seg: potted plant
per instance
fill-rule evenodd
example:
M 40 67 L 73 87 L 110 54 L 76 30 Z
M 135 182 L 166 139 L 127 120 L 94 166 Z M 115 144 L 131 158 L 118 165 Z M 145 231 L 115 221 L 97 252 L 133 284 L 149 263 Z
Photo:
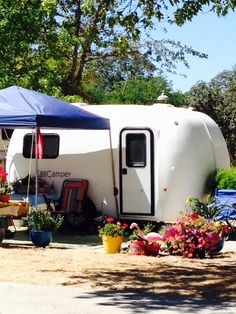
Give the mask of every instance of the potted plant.
M 13 187 L 12 186 L 8 181 L 7 183 L 7 174 L 1 166 L 0 169 L 0 201 L 3 202 L 8 202 L 13 191 Z
M 45 247 L 50 244 L 50 243 L 52 239 L 52 233 L 60 228 L 63 222 L 64 218 L 63 216 L 58 215 L 54 217 L 52 216 L 51 212 L 43 210 L 33 208 L 28 215 L 27 214 L 26 220 L 30 235 L 30 237 L 35 246 L 41 247 Z
M 219 241 L 223 238 L 225 233 L 229 232 L 229 227 L 225 223 L 221 222 L 217 222 L 208 219 L 200 215 L 196 212 L 191 211 L 184 214 L 169 228 L 165 232 L 163 238 L 167 250 L 170 254 L 174 255 L 178 255 L 189 258 L 203 258 L 207 255 L 211 256 L 219 252 L 218 244 L 219 246 Z
M 119 221 L 114 221 L 116 220 L 112 217 L 107 217 L 104 225 L 102 226 L 98 226 L 98 233 L 100 238 L 101 236 L 104 247 L 106 253 L 119 253 L 121 248 L 121 245 L 124 240 L 128 226 L 128 224 L 124 223 L 123 224 Z

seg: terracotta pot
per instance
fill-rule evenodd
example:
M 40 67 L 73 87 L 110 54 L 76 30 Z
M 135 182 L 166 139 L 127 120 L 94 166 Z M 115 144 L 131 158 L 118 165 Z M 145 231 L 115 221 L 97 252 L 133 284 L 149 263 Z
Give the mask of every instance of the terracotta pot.
M 144 248 L 146 244 L 146 242 L 145 241 L 133 240 L 132 240 L 130 245 L 129 254 L 132 255 L 147 255 L 145 254 L 145 250 Z
M 104 247 L 105 253 L 113 254 L 114 253 L 119 253 L 121 249 L 121 245 L 124 240 L 125 239 L 121 236 L 114 237 L 110 236 L 102 236 L 103 245 Z
M 0 197 L 0 201 L 3 202 L 9 202 L 10 198 L 10 194 L 1 194 Z

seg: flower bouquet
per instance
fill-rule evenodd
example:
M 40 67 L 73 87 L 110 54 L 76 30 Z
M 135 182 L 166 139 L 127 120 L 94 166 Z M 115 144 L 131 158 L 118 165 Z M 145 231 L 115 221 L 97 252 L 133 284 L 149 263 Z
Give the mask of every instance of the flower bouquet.
M 125 237 L 127 229 L 128 229 L 128 224 L 124 223 L 122 224 L 121 222 L 117 221 L 112 217 L 107 217 L 105 222 L 103 226 L 98 226 L 98 232 L 100 237 L 107 236 L 115 237 L 120 236 Z
M 163 238 L 165 244 L 167 249 L 170 254 L 183 256 L 189 258 L 205 258 L 207 253 L 210 257 L 217 252 L 217 245 L 222 238 L 224 237 L 225 233 L 229 232 L 229 227 L 221 222 L 216 222 L 209 220 L 195 212 L 190 212 L 182 215 L 176 222 L 172 227 L 165 231 Z

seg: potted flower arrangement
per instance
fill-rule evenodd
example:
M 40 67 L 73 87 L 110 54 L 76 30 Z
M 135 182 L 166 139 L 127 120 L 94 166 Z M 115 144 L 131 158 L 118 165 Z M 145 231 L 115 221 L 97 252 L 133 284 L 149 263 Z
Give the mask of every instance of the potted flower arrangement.
M 0 169 L 0 201 L 3 202 L 8 202 L 13 191 L 13 187 L 12 186 L 8 181 L 7 183 L 7 174 L 1 166 Z
M 189 212 L 184 214 L 177 220 L 175 224 L 165 231 L 163 238 L 163 240 L 166 246 L 167 250 L 170 254 L 183 256 L 189 258 L 205 258 L 207 254 L 211 256 L 219 251 L 217 248 L 218 243 L 224 236 L 226 232 L 229 232 L 229 227 L 223 223 L 216 222 L 209 220 L 195 212 Z
M 107 217 L 105 222 L 102 226 L 98 226 L 98 234 L 102 239 L 104 247 L 106 253 L 119 253 L 121 248 L 121 245 L 124 240 L 128 226 L 128 224 L 124 223 L 123 224 L 119 221 L 117 221 L 112 217 Z
M 30 235 L 30 237 L 34 245 L 40 247 L 45 247 L 50 244 L 50 243 L 52 239 L 52 233 L 60 228 L 63 222 L 64 219 L 65 218 L 59 215 L 55 217 L 52 216 L 51 212 L 43 210 L 33 208 L 27 216 L 26 219 L 27 225 L 29 229 Z

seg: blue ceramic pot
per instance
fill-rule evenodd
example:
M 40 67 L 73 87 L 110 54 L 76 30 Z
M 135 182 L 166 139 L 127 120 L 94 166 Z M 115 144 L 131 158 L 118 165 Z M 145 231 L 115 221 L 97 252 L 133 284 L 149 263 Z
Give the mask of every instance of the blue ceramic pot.
M 30 230 L 30 237 L 33 244 L 38 247 L 45 247 L 49 245 L 52 240 L 52 231 L 42 231 Z

